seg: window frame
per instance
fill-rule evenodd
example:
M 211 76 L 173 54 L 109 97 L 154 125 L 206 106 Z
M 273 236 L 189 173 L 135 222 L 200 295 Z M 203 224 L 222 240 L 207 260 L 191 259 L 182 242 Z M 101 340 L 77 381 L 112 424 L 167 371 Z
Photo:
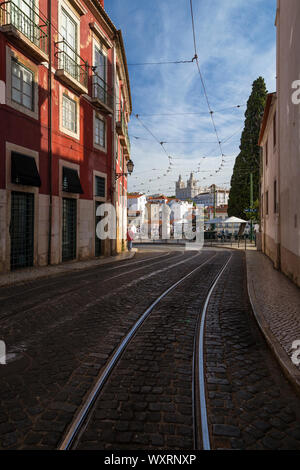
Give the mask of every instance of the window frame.
M 107 151 L 107 121 L 105 117 L 101 114 L 95 111 L 94 112 L 94 116 L 93 135 L 93 144 L 96 149 L 106 153 Z M 99 142 L 96 141 L 96 135 L 97 121 L 99 121 L 103 123 L 104 127 L 103 138 L 104 136 L 104 145 L 101 145 L 101 138 Z
M 11 100 L 18 105 L 19 105 L 27 109 L 32 112 L 34 111 L 34 72 L 20 62 L 15 58 L 12 58 L 11 63 Z M 31 85 L 30 83 L 31 89 L 31 107 L 29 108 L 24 102 L 23 96 L 29 96 L 24 93 L 24 87 L 23 70 L 27 71 L 30 74 L 31 78 Z M 13 78 L 16 76 L 13 74 L 13 70 L 14 64 L 18 66 L 20 70 L 20 90 L 17 90 L 18 89 L 13 86 Z M 13 90 L 16 90 L 20 93 L 21 98 L 21 102 L 16 101 L 13 97 Z
M 36 120 L 40 119 L 39 118 L 39 105 L 38 82 L 39 71 L 38 67 L 20 53 L 13 50 L 7 45 L 6 48 L 6 76 L 5 99 L 6 104 L 12 108 L 27 116 Z M 12 85 L 13 77 L 12 71 L 13 65 L 13 61 L 30 73 L 32 78 L 32 107 L 31 109 L 24 105 L 13 99 L 12 98 L 13 89 Z
M 106 198 L 106 178 L 103 176 L 97 175 L 97 174 L 94 176 L 95 180 L 95 195 L 93 195 L 97 198 L 104 199 Z M 98 179 L 102 179 L 104 183 L 104 195 L 100 194 L 98 194 L 98 189 L 97 180 L 100 180 Z
M 80 98 L 71 92 L 66 88 L 60 85 L 59 92 L 60 101 L 59 102 L 59 128 L 60 132 L 69 136 L 77 140 L 80 140 Z M 63 125 L 64 122 L 63 115 L 64 112 L 63 105 L 64 96 L 70 100 L 76 103 L 76 132 L 70 130 Z
M 63 129 L 67 130 L 67 131 L 72 133 L 77 134 L 78 130 L 77 126 L 78 126 L 77 120 L 78 114 L 78 103 L 73 99 L 65 93 L 63 93 L 62 96 L 62 125 Z M 68 127 L 64 125 L 64 122 L 66 122 L 66 117 L 64 111 L 64 98 L 75 105 L 75 109 L 74 124 L 75 128 L 73 129 Z
M 108 181 L 107 174 L 96 170 L 94 170 L 93 173 L 93 195 L 94 201 L 102 202 L 106 202 L 107 198 L 108 188 Z M 96 177 L 100 177 L 104 179 L 105 181 L 105 193 L 104 197 L 99 196 L 95 195 L 97 194 L 96 187 Z
M 67 0 L 58 0 L 58 27 L 59 37 L 61 38 L 63 37 L 62 32 L 62 14 L 63 10 L 66 15 L 76 26 L 76 36 L 75 40 L 76 44 L 74 49 L 76 53 L 74 61 L 80 66 L 80 54 L 81 48 L 80 41 L 81 31 L 80 27 L 81 23 L 81 16 L 73 7 Z M 71 75 L 74 80 L 79 80 Z M 62 67 L 67 73 L 69 72 L 66 70 Z M 66 51 L 67 53 L 67 46 Z

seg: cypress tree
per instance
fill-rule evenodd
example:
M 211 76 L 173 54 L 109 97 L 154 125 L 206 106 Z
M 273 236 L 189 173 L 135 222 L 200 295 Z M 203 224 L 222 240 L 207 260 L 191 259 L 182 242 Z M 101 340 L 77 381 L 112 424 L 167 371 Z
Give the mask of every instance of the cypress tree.
M 261 123 L 266 102 L 267 93 L 265 81 L 260 77 L 252 83 L 252 92 L 248 100 L 247 107 L 245 114 L 245 123 L 241 138 L 240 152 L 235 162 L 231 183 L 228 207 L 228 215 L 242 218 L 248 220 L 253 214 L 244 212 L 250 208 L 250 173 L 253 172 L 253 202 L 259 201 L 259 185 L 260 163 L 260 148 L 258 144 Z M 256 217 L 259 215 L 256 212 Z M 257 206 L 257 203 L 253 205 Z

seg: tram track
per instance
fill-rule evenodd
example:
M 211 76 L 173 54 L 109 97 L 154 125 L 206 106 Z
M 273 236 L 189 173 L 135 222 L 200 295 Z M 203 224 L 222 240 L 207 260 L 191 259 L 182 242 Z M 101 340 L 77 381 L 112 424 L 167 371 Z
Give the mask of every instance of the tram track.
M 51 294 L 51 301 L 47 298 L 43 298 L 37 302 L 28 306 L 22 307 L 8 312 L 0 313 L 0 321 L 20 314 L 24 314 L 34 309 L 38 308 L 46 302 L 47 305 L 58 301 L 66 296 L 79 291 L 88 285 L 89 287 L 98 283 L 113 281 L 123 276 L 135 273 L 143 269 L 147 269 L 151 267 L 164 262 L 164 257 L 167 256 L 169 257 L 168 261 L 182 257 L 183 253 L 176 253 L 170 258 L 169 253 L 168 255 L 158 256 L 153 259 L 159 258 L 159 260 L 128 271 L 122 272 L 114 276 L 107 278 L 100 277 L 100 274 L 104 274 L 117 268 L 121 269 L 129 265 L 132 266 L 132 263 L 127 263 L 126 266 L 116 267 L 111 268 L 99 274 L 95 280 L 95 273 L 83 275 L 81 279 L 83 282 L 69 289 L 52 293 Z M 182 263 L 181 262 L 170 266 L 169 269 Z M 52 286 L 62 285 L 57 282 L 50 285 Z M 46 289 L 49 285 L 46 285 L 38 288 Z M 14 296 L 10 296 L 9 299 L 15 298 Z M 92 276 L 94 280 L 89 280 Z M 23 294 L 28 293 L 26 290 Z M 186 262 L 189 260 L 185 260 L 182 262 Z M 48 292 L 46 296 L 50 296 Z M 2 303 L 5 299 L 1 299 Z M 71 281 L 74 281 L 73 277 Z
M 83 269 L 78 272 L 66 273 L 60 273 L 55 275 L 56 279 L 51 282 L 48 282 L 44 279 L 37 281 L 42 283 L 41 285 L 32 287 L 28 289 L 21 289 L 20 292 L 15 292 L 11 295 L 7 296 L 0 296 L 0 301 L 3 302 L 10 299 L 30 294 L 39 290 L 44 290 L 45 288 L 61 286 L 62 277 L 67 276 L 70 281 L 81 279 L 85 280 L 95 276 L 95 272 L 99 270 L 98 274 L 103 274 L 103 273 L 115 270 L 120 269 L 142 263 L 146 263 L 153 260 L 168 257 L 173 253 L 171 252 L 164 255 L 154 256 L 156 257 L 150 257 L 137 261 L 128 262 L 124 264 L 118 264 L 118 266 L 108 267 L 101 265 L 87 269 Z M 0 292 L 7 289 L 16 289 L 9 286 L 5 286 L 0 288 Z M 32 283 L 36 283 L 33 280 Z M 20 285 L 16 286 L 20 288 Z
M 195 336 L 193 363 L 193 405 L 194 441 L 194 446 L 195 450 L 211 450 L 207 412 L 207 410 L 205 376 L 205 371 L 204 356 L 205 358 L 204 346 L 205 328 L 206 316 L 210 300 L 213 293 L 217 286 L 219 281 L 229 264 L 232 258 L 232 253 L 216 276 L 208 293 L 201 313 L 198 318 L 197 333 Z
M 162 300 L 178 287 L 213 260 L 218 255 L 215 253 L 198 266 L 175 282 L 156 298 L 151 304 L 140 316 L 128 333 L 123 339 L 106 364 L 89 394 L 75 416 L 65 435 L 58 446 L 58 450 L 65 450 L 76 449 L 80 441 L 81 436 L 85 432 L 98 401 L 101 397 L 101 393 L 105 385 L 113 374 L 116 367 L 126 351 L 131 342 L 138 334 L 141 327 L 150 317 L 152 313 Z M 227 258 L 225 262 L 214 277 L 208 288 L 203 307 L 199 316 L 195 334 L 198 338 L 194 343 L 193 366 L 193 423 L 194 445 L 195 449 L 199 448 L 199 442 L 201 441 L 203 448 L 207 448 L 207 439 L 209 443 L 206 410 L 204 374 L 204 362 L 203 341 L 206 310 L 212 293 L 216 287 L 219 280 L 230 262 L 232 255 Z M 201 430 L 201 436 L 199 440 L 199 430 Z M 197 380 L 199 385 L 194 385 Z

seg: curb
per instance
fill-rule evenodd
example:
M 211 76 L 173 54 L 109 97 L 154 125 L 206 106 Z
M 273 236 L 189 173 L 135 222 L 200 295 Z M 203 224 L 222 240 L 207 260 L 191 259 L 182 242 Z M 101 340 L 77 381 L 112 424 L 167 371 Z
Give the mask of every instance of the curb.
M 90 269 L 95 269 L 106 264 L 111 264 L 127 260 L 134 258 L 138 250 L 134 248 L 130 253 L 126 253 L 101 259 L 97 261 L 98 260 L 93 260 L 79 261 L 71 263 L 48 266 L 49 272 L 42 272 L 38 273 L 38 271 L 43 269 L 45 267 L 36 267 L 36 275 L 32 276 L 28 275 L 31 271 L 23 271 L 24 278 L 20 279 L 9 279 L 15 275 L 11 272 L 1 275 L 1 277 L 8 277 L 8 279 L 0 280 L 0 289 L 3 288 L 16 285 L 21 285 L 24 283 L 32 282 L 40 280 L 54 277 L 58 277 L 63 275 L 71 273 L 78 272 Z M 85 263 L 84 265 L 80 266 L 80 263 Z M 51 268 L 53 268 L 53 272 L 51 272 Z
M 294 388 L 297 394 L 300 396 L 300 372 L 296 366 L 292 362 L 290 358 L 286 352 L 281 346 L 279 342 L 270 329 L 265 319 L 258 310 L 256 301 L 255 300 L 255 292 L 253 286 L 253 280 L 251 283 L 249 274 L 248 263 L 246 259 L 247 269 L 247 286 L 248 294 L 253 313 L 259 327 L 271 351 L 275 357 L 287 379 L 288 379 Z
M 204 246 L 204 248 L 220 248 L 229 250 L 233 250 L 243 252 L 254 251 L 258 251 L 251 247 L 250 247 L 247 249 L 243 248 L 239 248 L 232 246 L 224 246 L 221 244 L 217 245 L 217 244 L 212 246 L 208 245 Z

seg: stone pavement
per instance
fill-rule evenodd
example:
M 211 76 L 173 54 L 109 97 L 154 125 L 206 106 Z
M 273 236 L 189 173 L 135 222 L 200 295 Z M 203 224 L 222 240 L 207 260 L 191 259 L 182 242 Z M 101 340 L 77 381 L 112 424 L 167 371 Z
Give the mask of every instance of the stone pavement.
M 205 352 L 208 416 L 212 449 L 261 450 L 300 450 L 300 399 L 291 385 L 285 377 L 270 350 L 253 316 L 251 307 L 247 294 L 246 261 L 244 253 L 235 251 L 231 261 L 213 293 L 207 310 L 205 344 Z
M 87 269 L 114 262 L 122 261 L 124 260 L 133 258 L 138 250 L 133 248 L 132 251 L 123 253 L 115 256 L 105 257 L 89 260 L 68 262 L 56 265 L 41 267 L 34 267 L 6 273 L 0 275 L 0 287 L 2 287 L 14 284 L 33 281 L 38 279 L 51 277 L 66 273 Z
M 294 365 L 292 361 L 292 356 L 295 349 L 291 348 L 294 341 L 300 340 L 300 292 L 299 288 L 280 272 L 274 269 L 271 261 L 263 254 L 259 252 L 247 252 L 247 265 L 248 289 L 251 303 L 257 322 L 272 350 L 280 364 L 285 374 L 300 393 L 300 365 Z

